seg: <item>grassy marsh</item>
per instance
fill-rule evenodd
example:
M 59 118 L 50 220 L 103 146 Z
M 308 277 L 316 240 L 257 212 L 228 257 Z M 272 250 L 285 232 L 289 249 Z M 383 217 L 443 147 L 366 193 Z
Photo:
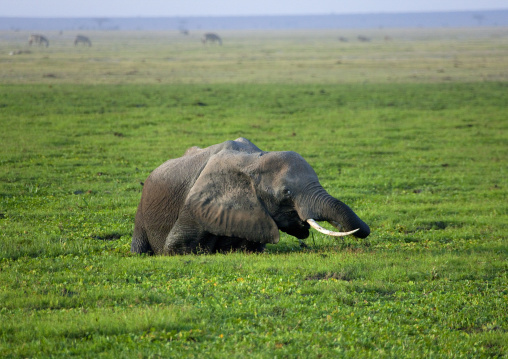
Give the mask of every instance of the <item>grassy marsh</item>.
M 508 274 L 507 135 L 506 106 L 508 102 L 506 29 L 365 31 L 371 43 L 356 42 L 357 32 L 267 33 L 263 32 L 222 34 L 225 46 L 203 48 L 197 36 L 140 32 L 101 32 L 91 36 L 93 48 L 72 48 L 72 35 L 50 34 L 50 48 L 30 48 L 31 53 L 9 56 L 8 51 L 26 48 L 24 33 L 2 33 L 0 45 L 0 124 L 0 356 L 5 357 L 245 357 L 504 357 L 508 355 Z M 315 169 L 325 189 L 351 206 L 374 230 L 368 239 L 335 241 L 314 232 L 302 250 L 295 239 L 286 235 L 264 253 L 165 257 L 137 257 L 129 254 L 130 238 L 142 182 L 154 167 L 194 145 L 205 146 L 243 135 L 265 150 L 293 150 L 302 154 Z M 348 37 L 347 44 L 336 40 L 341 35 Z

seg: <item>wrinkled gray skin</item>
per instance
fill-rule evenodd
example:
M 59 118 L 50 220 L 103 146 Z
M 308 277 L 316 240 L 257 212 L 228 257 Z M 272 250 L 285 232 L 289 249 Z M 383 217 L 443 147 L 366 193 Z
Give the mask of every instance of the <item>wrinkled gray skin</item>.
M 335 221 L 341 224 L 345 231 L 361 229 L 353 235 L 362 238 L 369 236 L 370 228 L 348 206 L 328 194 L 322 187 L 314 170 L 300 155 L 294 152 L 264 152 L 245 138 L 239 138 L 234 141 L 228 141 L 203 149 L 193 146 L 180 158 L 169 160 L 153 171 L 145 182 L 135 221 L 135 225 L 131 249 L 133 253 L 163 254 L 168 255 L 175 254 L 242 250 L 256 252 L 264 250 L 266 243 L 277 243 L 279 239 L 279 229 L 301 240 L 309 236 L 309 226 L 305 221 L 311 218 L 317 221 Z

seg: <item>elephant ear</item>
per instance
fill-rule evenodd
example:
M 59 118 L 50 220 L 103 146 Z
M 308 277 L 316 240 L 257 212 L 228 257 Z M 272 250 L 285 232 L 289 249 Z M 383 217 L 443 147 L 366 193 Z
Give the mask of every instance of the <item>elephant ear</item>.
M 222 151 L 210 159 L 193 186 L 188 195 L 185 206 L 199 223 L 203 230 L 218 236 L 235 237 L 259 243 L 277 243 L 279 239 L 279 231 L 277 226 L 258 198 L 251 177 L 242 170 L 248 165 L 251 155 L 230 151 Z

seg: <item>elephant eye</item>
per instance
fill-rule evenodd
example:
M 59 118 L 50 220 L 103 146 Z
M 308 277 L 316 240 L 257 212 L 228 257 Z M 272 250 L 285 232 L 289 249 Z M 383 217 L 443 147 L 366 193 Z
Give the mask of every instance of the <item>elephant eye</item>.
M 287 196 L 291 195 L 291 191 L 289 189 L 285 188 L 282 192 L 285 196 Z

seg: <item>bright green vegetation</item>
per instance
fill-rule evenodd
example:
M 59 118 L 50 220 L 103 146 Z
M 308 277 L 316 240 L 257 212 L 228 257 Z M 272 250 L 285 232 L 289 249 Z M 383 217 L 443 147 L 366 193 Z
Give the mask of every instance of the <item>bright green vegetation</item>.
M 225 80 L 200 81 L 199 73 L 157 83 L 136 73 L 117 82 L 102 75 L 96 66 L 90 69 L 98 81 L 61 76 L 77 70 L 70 65 L 75 52 L 86 58 L 85 48 L 32 49 L 32 54 L 0 57 L 2 74 L 16 73 L 0 86 L 0 343 L 0 357 L 294 357 L 310 358 L 319 357 L 508 357 L 508 250 L 507 123 L 508 86 L 505 69 L 491 53 L 506 54 L 506 39 L 479 34 L 471 43 L 454 33 L 444 40 L 418 38 L 414 45 L 428 51 L 419 63 L 416 56 L 411 61 L 438 77 L 421 80 L 408 77 L 394 84 L 382 78 L 379 67 L 363 69 L 380 81 L 318 81 L 306 72 L 284 82 L 279 74 L 271 81 L 260 61 L 248 63 L 253 74 L 242 82 L 236 75 Z M 293 150 L 303 155 L 316 171 L 328 192 L 348 204 L 371 226 L 372 235 L 364 240 L 349 238 L 338 241 L 315 232 L 306 241 L 310 248 L 300 249 L 297 239 L 284 235 L 263 254 L 194 255 L 167 257 L 140 257 L 129 254 L 132 229 L 143 182 L 151 170 L 169 158 L 180 156 L 191 145 L 205 146 L 244 136 L 264 150 Z M 456 73 L 457 78 L 443 79 L 441 70 L 426 63 L 455 38 L 468 50 L 456 52 L 465 61 L 484 58 L 490 74 L 501 74 L 498 79 L 477 76 L 473 70 Z M 54 51 L 62 63 L 55 77 L 32 76 L 30 62 L 45 61 L 43 51 Z M 311 72 L 313 59 L 300 59 L 291 39 L 281 35 L 260 47 L 279 47 Z M 179 40 L 185 60 L 172 61 L 181 70 L 189 60 L 199 61 L 201 48 Z M 216 63 L 202 60 L 210 78 L 228 47 L 206 51 L 223 51 Z M 119 50 L 124 58 L 137 58 L 142 45 L 139 40 L 130 54 L 126 45 Z M 369 44 L 344 43 L 361 58 Z M 316 40 L 316 58 L 323 58 L 329 51 Z M 390 47 L 403 47 L 394 35 Z M 379 42 L 370 43 L 387 57 Z M 273 59 L 282 68 L 288 59 Z M 477 39 L 488 39 L 492 49 Z M 404 58 L 401 51 L 390 56 Z

